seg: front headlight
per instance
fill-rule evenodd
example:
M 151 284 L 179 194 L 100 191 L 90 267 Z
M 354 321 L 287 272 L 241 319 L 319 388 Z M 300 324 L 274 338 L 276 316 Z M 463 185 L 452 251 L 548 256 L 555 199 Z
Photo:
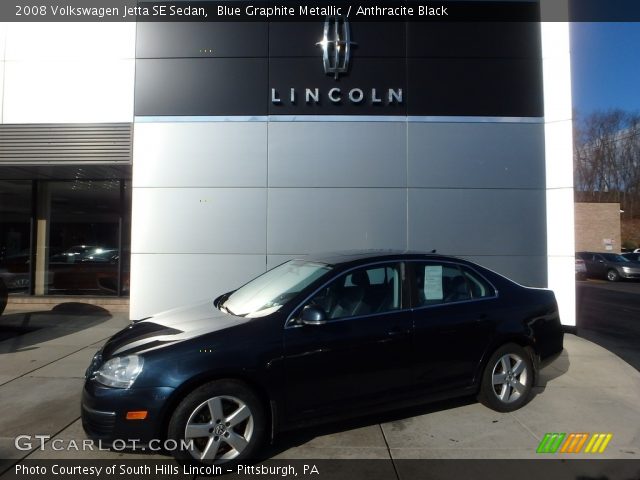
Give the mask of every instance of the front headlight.
M 627 266 L 623 267 L 622 266 L 622 270 L 626 273 L 633 273 L 633 269 L 629 267 L 625 267 Z
M 137 355 L 131 355 L 122 357 L 116 357 L 109 360 L 102 365 L 95 374 L 96 381 L 110 387 L 121 388 L 129 388 L 143 369 L 143 358 Z

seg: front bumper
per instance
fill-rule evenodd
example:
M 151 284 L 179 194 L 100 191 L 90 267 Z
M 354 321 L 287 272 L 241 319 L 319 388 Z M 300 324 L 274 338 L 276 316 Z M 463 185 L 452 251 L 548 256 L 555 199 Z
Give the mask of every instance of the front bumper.
M 93 380 L 89 379 L 85 383 L 82 396 L 81 415 L 83 428 L 90 438 L 112 444 L 114 440 L 122 440 L 128 443 L 134 441 L 143 444 L 149 443 L 152 439 L 161 439 L 163 434 L 162 428 L 163 418 L 167 402 L 174 389 L 169 387 L 136 388 L 122 389 L 106 387 Z M 127 411 L 147 411 L 147 417 L 143 420 L 126 420 Z
M 640 272 L 634 271 L 630 272 L 626 272 L 622 270 L 619 270 L 619 272 L 620 276 L 626 279 L 640 279 Z

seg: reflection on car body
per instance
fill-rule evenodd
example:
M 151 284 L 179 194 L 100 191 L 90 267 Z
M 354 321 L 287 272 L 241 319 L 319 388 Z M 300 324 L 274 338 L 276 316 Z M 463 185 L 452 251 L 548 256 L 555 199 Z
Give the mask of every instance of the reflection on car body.
M 158 438 L 193 441 L 190 449 L 173 452 L 181 461 L 222 462 L 251 458 L 269 436 L 297 426 L 475 393 L 484 404 L 498 411 L 512 411 L 527 403 L 538 369 L 562 352 L 563 333 L 553 291 L 524 287 L 473 263 L 453 257 L 405 252 L 361 252 L 357 253 L 318 255 L 292 260 L 269 271 L 236 290 L 200 304 L 165 312 L 134 323 L 108 340 L 89 365 L 82 398 L 82 422 L 89 436 L 107 441 L 133 439 L 145 442 Z

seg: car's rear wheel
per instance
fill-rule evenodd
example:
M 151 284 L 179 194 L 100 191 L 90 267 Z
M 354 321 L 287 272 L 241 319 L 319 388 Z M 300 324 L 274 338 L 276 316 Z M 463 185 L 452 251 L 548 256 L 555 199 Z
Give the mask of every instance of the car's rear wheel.
M 620 276 L 618 272 L 614 269 L 610 269 L 607 273 L 607 280 L 614 282 L 618 281 L 620 278 Z
M 221 380 L 208 383 L 198 388 L 188 395 L 178 406 L 171 417 L 168 429 L 168 438 L 175 440 L 180 444 L 184 440 L 189 447 L 185 449 L 178 449 L 173 453 L 177 459 L 184 462 L 209 464 L 234 463 L 252 457 L 260 446 L 266 431 L 266 420 L 261 403 L 254 393 L 243 383 L 232 380 Z
M 479 398 L 480 402 L 494 410 L 502 412 L 509 412 L 519 409 L 528 401 L 533 384 L 533 364 L 529 354 L 525 349 L 516 344 L 511 343 L 503 346 L 494 352 L 487 363 L 482 377 Z

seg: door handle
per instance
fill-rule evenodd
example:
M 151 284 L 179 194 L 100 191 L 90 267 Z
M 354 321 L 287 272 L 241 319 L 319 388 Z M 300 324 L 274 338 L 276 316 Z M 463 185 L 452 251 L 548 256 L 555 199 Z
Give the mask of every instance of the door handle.
M 481 313 L 483 314 L 479 314 L 476 318 L 477 323 L 478 322 L 485 321 L 488 317 L 489 316 L 485 313 Z

